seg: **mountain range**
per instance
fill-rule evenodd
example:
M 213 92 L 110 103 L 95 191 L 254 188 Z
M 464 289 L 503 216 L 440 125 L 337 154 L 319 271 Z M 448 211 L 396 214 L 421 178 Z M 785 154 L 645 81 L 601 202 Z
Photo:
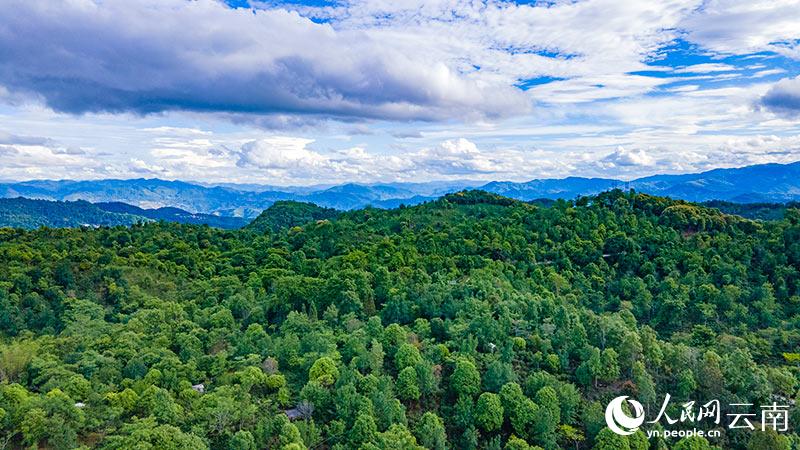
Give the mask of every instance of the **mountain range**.
M 171 214 L 189 222 L 193 214 L 204 224 L 216 217 L 221 221 L 213 225 L 228 228 L 241 226 L 277 201 L 292 200 L 340 210 L 360 208 L 369 205 L 380 208 L 393 208 L 402 204 L 413 205 L 464 189 L 479 189 L 520 200 L 571 198 L 594 194 L 614 188 L 631 189 L 641 192 L 698 202 L 716 200 L 740 203 L 769 202 L 781 203 L 800 200 L 800 161 L 789 164 L 767 164 L 728 169 L 717 169 L 695 174 L 657 175 L 626 181 L 616 179 L 571 177 L 560 179 L 538 179 L 525 182 L 494 181 L 488 183 L 480 181 L 455 181 L 419 183 L 354 184 L 282 187 L 269 185 L 242 185 L 232 184 L 208 185 L 157 179 L 100 180 L 94 181 L 50 180 L 0 183 L 0 198 L 18 198 L 66 201 L 81 200 L 97 204 L 106 212 L 127 214 L 161 221 Z M 236 219 L 224 223 L 225 218 Z
M 0 227 L 35 228 L 44 226 L 53 228 L 72 227 L 90 227 L 127 225 L 155 221 L 162 221 L 192 224 L 204 224 L 218 228 L 235 229 L 240 228 L 247 224 L 249 220 L 238 217 L 224 217 L 207 214 L 189 212 L 173 207 L 165 207 L 154 209 L 145 209 L 119 202 L 98 203 L 94 204 L 83 200 L 71 201 L 56 201 L 18 197 L 19 198 L 0 198 Z

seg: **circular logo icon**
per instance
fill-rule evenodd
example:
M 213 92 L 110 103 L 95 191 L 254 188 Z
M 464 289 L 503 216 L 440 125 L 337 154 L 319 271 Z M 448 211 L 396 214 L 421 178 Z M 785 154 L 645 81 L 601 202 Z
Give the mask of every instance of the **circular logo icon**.
M 644 421 L 644 413 L 643 406 L 636 400 L 630 399 L 626 396 L 621 396 L 612 400 L 608 405 L 605 412 L 605 417 L 607 425 L 611 430 L 617 434 L 625 436 L 635 433 Z M 623 410 L 623 404 L 626 400 L 630 406 L 634 415 L 632 418 Z

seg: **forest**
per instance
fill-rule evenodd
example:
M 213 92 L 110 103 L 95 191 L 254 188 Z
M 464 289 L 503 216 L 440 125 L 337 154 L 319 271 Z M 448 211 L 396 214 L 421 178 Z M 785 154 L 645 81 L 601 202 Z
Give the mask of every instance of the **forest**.
M 418 205 L 387 210 L 368 208 L 339 213 L 283 201 L 240 230 L 162 222 L 96 228 L 0 230 L 0 449 L 361 449 L 365 450 L 460 449 L 587 449 L 614 450 L 799 449 L 797 400 L 800 364 L 800 210 L 789 208 L 778 221 L 750 220 L 696 204 L 615 189 L 595 196 L 533 204 L 479 191 L 464 191 Z M 696 426 L 721 431 L 717 438 L 648 439 L 642 429 L 626 437 L 607 429 L 603 411 L 611 399 L 625 394 L 640 401 L 650 417 L 656 415 L 667 392 L 673 397 L 666 414 L 680 418 L 681 402 L 719 399 L 722 404 L 791 404 L 789 431 L 735 429 L 705 421 Z

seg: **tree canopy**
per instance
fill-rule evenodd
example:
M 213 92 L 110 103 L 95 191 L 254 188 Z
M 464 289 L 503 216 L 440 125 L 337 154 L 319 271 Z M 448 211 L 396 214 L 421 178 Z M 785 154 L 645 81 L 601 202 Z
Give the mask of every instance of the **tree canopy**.
M 614 396 L 633 395 L 652 411 L 669 392 L 674 403 L 716 398 L 726 403 L 771 404 L 774 399 L 796 399 L 800 366 L 800 212 L 789 208 L 781 220 L 760 223 L 693 204 L 618 190 L 543 207 L 471 190 L 413 207 L 384 210 L 369 208 L 320 218 L 300 204 L 300 220 L 290 211 L 273 223 L 236 231 L 164 222 L 89 229 L 0 230 L 0 448 L 39 448 L 387 449 L 647 448 L 642 433 L 622 438 L 604 428 L 603 408 Z M 784 433 L 750 434 L 727 430 L 709 445 L 735 449 L 798 446 L 794 428 Z M 707 442 L 689 440 L 661 443 L 680 448 L 706 448 Z

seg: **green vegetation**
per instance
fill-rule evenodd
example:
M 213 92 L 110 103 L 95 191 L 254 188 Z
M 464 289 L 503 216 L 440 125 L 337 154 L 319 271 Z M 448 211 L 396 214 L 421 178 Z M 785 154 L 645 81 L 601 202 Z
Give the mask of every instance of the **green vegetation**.
M 64 202 L 18 198 L 11 199 L 0 199 L 0 227 L 35 228 L 44 226 L 56 228 L 60 227 L 105 226 L 130 225 L 135 223 L 149 221 L 149 219 L 131 214 L 105 211 L 86 201 Z
M 800 203 L 796 202 L 778 203 L 735 203 L 715 200 L 701 203 L 709 208 L 715 208 L 727 214 L 733 214 L 747 218 L 761 220 L 779 220 L 783 218 L 787 210 L 800 208 Z
M 167 207 L 155 209 L 145 209 L 119 202 L 107 203 L 91 203 L 84 201 L 52 201 L 19 197 L 11 199 L 0 199 L 0 227 L 7 227 L 33 229 L 40 227 L 60 228 L 69 227 L 92 227 L 126 225 L 154 221 L 163 221 L 212 226 L 220 228 L 237 229 L 247 224 L 245 219 L 237 217 L 221 217 L 213 215 L 192 213 L 176 208 Z
M 798 412 L 793 411 L 791 432 L 778 434 L 724 429 L 720 439 L 647 440 L 641 431 L 625 438 L 606 430 L 603 410 L 610 399 L 623 394 L 636 397 L 654 417 L 666 392 L 673 396 L 668 415 L 680 418 L 680 404 L 689 399 L 765 405 L 797 397 L 800 366 L 800 211 L 788 209 L 782 221 L 756 222 L 688 203 L 618 191 L 543 207 L 475 191 L 455 194 L 419 206 L 390 210 L 364 209 L 302 224 L 293 212 L 280 224 L 234 231 L 162 222 L 98 229 L 0 230 L 0 448 L 212 449 L 509 449 L 784 448 L 797 448 Z
M 302 225 L 309 222 L 320 220 L 325 220 L 334 218 L 340 213 L 337 210 L 318 206 L 311 203 L 292 201 L 277 201 L 263 212 L 246 227 L 254 232 L 263 233 L 269 231 L 274 233 L 282 229 Z

